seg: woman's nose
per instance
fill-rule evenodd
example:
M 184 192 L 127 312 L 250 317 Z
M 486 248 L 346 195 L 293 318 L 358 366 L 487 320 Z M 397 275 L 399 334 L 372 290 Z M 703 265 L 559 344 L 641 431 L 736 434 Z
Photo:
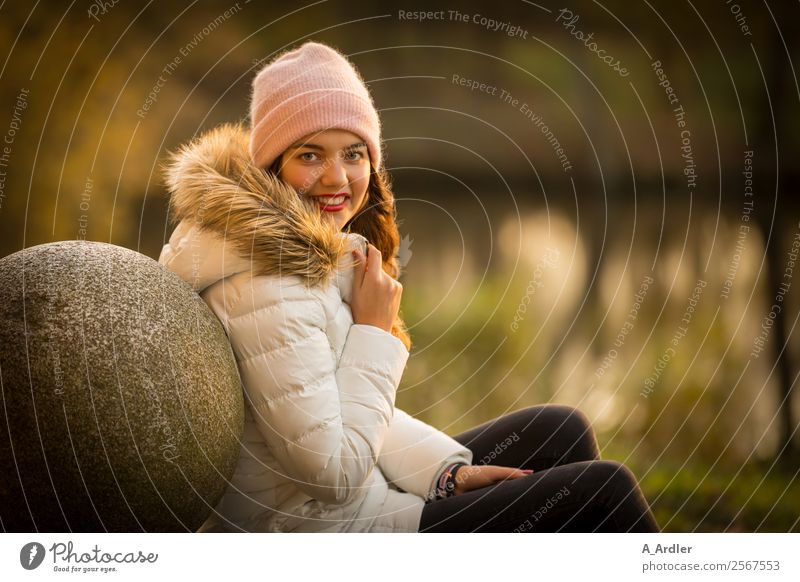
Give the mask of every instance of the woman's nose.
M 320 178 L 321 184 L 326 187 L 337 188 L 343 188 L 348 184 L 348 180 L 346 170 L 343 161 L 339 160 L 333 160 L 327 164 Z

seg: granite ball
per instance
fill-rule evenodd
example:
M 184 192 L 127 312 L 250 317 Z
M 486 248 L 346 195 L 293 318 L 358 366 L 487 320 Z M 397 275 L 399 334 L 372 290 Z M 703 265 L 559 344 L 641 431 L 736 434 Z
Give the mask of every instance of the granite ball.
M 239 453 L 244 421 L 244 406 L 240 378 L 230 344 L 219 320 L 187 283 L 149 257 L 116 245 L 84 241 L 65 241 L 31 247 L 0 259 L 0 385 L 2 392 L 0 422 L 0 527 L 9 532 L 157 532 L 196 531 L 211 513 L 232 476 Z

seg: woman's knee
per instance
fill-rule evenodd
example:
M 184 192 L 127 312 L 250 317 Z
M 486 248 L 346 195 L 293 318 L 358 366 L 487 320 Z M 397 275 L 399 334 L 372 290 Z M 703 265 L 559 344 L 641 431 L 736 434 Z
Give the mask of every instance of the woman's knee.
M 638 492 L 638 483 L 637 479 L 633 473 L 626 465 L 614 460 L 598 460 L 590 463 L 587 469 L 597 488 L 607 488 L 619 494 L 627 494 L 632 491 Z
M 559 413 L 563 416 L 565 426 L 574 433 L 580 435 L 593 433 L 591 423 L 587 415 L 577 408 L 566 405 L 553 405 L 558 407 Z
M 595 502 L 604 506 L 613 516 L 615 531 L 639 531 L 644 532 L 659 531 L 659 527 L 653 516 L 648 504 L 643 495 L 636 477 L 626 465 L 612 460 L 598 460 L 589 463 L 586 486 L 594 487 L 599 494 Z
M 589 419 L 585 413 L 572 406 L 560 404 L 549 404 L 542 407 L 531 407 L 529 414 L 534 417 L 538 414 L 543 414 L 547 416 L 547 422 L 553 435 L 557 434 L 560 442 L 564 443 L 569 448 L 565 452 L 565 457 L 562 462 L 575 462 L 598 459 L 599 453 L 596 438 Z
M 563 427 L 578 434 L 591 431 L 591 422 L 583 412 L 576 408 L 568 405 L 560 404 L 547 404 L 528 407 L 520 410 L 528 417 L 529 421 L 534 421 L 545 418 L 549 424 Z

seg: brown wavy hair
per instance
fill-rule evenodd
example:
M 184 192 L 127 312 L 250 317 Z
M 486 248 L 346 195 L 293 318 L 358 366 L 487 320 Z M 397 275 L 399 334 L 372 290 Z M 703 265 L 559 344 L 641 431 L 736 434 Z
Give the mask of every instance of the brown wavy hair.
M 366 199 L 362 207 L 341 230 L 361 234 L 381 252 L 383 270 L 393 278 L 398 279 L 400 271 L 396 256 L 400 245 L 400 236 L 396 221 L 396 207 L 389 174 L 384 168 L 376 169 L 373 165 L 368 184 Z M 392 334 L 403 342 L 407 349 L 411 350 L 411 340 L 410 335 L 399 311 L 390 329 Z M 280 155 L 267 170 L 278 178 L 283 155 Z

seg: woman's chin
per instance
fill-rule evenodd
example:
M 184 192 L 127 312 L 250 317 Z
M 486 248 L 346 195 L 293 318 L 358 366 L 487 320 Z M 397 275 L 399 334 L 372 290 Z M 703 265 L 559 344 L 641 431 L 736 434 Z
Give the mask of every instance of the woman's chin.
M 321 212 L 321 215 L 323 222 L 335 225 L 337 230 L 342 230 L 347 221 L 343 213 L 337 213 Z

